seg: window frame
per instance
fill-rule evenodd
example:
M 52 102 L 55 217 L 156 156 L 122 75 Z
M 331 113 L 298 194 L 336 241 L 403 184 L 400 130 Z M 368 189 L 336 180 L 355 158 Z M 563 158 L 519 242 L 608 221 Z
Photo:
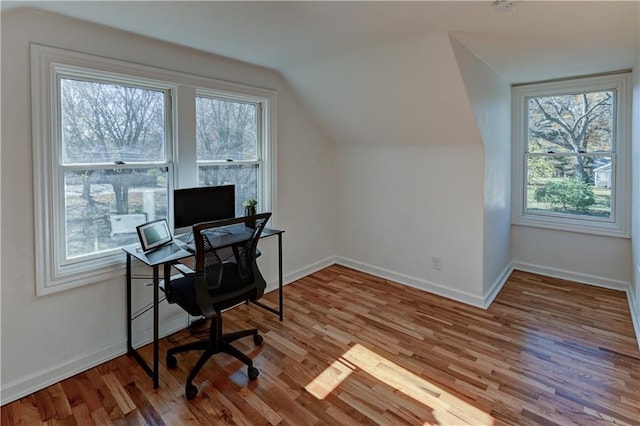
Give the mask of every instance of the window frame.
M 56 97 L 51 101 L 56 106 L 51 115 L 51 124 L 54 129 L 56 142 L 51 144 L 52 150 L 52 166 L 58 173 L 53 172 L 52 193 L 54 208 L 54 219 L 57 225 L 53 227 L 54 240 L 57 244 L 54 254 L 56 264 L 61 266 L 61 273 L 65 270 L 77 270 L 76 265 L 106 257 L 117 256 L 121 254 L 121 247 L 68 259 L 66 254 L 66 227 L 64 194 L 65 196 L 65 172 L 79 170 L 102 170 L 111 169 L 126 170 L 156 168 L 165 168 L 167 172 L 167 202 L 171 192 L 173 179 L 172 148 L 172 89 L 165 84 L 155 84 L 146 80 L 139 80 L 114 74 L 109 74 L 84 70 L 80 72 L 76 69 L 71 70 L 64 66 L 55 66 L 56 85 L 51 94 Z M 160 161 L 148 161 L 123 164 L 107 163 L 65 163 L 63 159 L 62 134 L 62 128 L 58 125 L 62 122 L 60 85 L 61 79 L 78 79 L 82 81 L 120 85 L 134 87 L 142 89 L 160 91 L 164 93 L 164 110 L 165 114 L 164 131 L 164 159 Z
M 198 186 L 195 157 L 195 94 L 198 90 L 215 91 L 233 97 L 245 97 L 260 101 L 262 106 L 263 158 L 263 209 L 272 212 L 275 205 L 276 91 L 128 62 L 31 43 L 31 82 L 34 203 L 34 226 L 36 297 L 123 276 L 125 266 L 124 257 L 119 248 L 107 255 L 65 264 L 59 236 L 63 235 L 64 217 L 64 201 L 60 197 L 59 181 L 64 186 L 64 170 L 59 163 L 61 129 L 56 120 L 60 115 L 57 102 L 58 80 L 57 74 L 62 71 L 87 80 L 106 79 L 106 81 L 164 90 L 168 92 L 166 119 L 165 163 L 150 163 L 153 167 L 168 167 L 168 220 L 173 223 L 173 188 Z M 271 222 L 276 223 L 274 211 Z M 133 167 L 143 166 L 136 163 Z
M 555 81 L 518 85 L 512 86 L 512 224 L 599 235 L 626 238 L 630 238 L 630 193 L 629 189 L 630 171 L 631 73 L 627 71 L 617 73 L 590 77 L 579 77 Z M 611 219 L 583 217 L 572 215 L 554 214 L 550 212 L 532 212 L 526 208 L 528 175 L 527 158 L 530 154 L 528 150 L 528 118 L 527 101 L 531 98 L 549 96 L 558 96 L 593 91 L 605 91 L 614 91 L 614 134 L 612 138 L 612 151 L 604 154 L 611 157 L 612 164 L 611 207 Z M 585 153 L 589 156 L 597 153 Z
M 197 154 L 195 162 L 198 179 L 197 186 L 200 186 L 199 177 L 199 170 L 201 166 L 233 166 L 254 165 L 258 166 L 257 192 L 258 210 L 260 212 L 272 211 L 271 201 L 273 197 L 269 195 L 272 190 L 272 179 L 270 167 L 265 167 L 266 162 L 265 157 L 269 158 L 269 154 L 272 150 L 269 146 L 270 139 L 268 135 L 269 130 L 268 119 L 270 115 L 271 102 L 263 96 L 258 96 L 247 93 L 242 94 L 238 93 L 231 93 L 227 91 L 210 88 L 197 88 L 195 94 L 195 98 L 211 98 L 224 101 L 248 103 L 256 106 L 256 129 L 257 133 L 256 160 L 234 160 L 230 162 L 223 160 L 197 160 Z M 236 204 L 243 201 L 236 199 Z

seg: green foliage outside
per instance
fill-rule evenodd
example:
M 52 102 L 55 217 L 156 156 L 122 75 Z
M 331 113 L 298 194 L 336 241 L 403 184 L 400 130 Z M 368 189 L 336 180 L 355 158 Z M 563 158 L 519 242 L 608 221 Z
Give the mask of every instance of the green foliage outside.
M 597 169 L 603 165 L 612 163 L 614 116 L 613 100 L 615 94 L 610 90 L 596 91 L 529 98 L 527 102 L 527 127 L 528 137 L 526 149 L 527 185 L 526 209 L 530 211 L 566 215 L 601 217 L 611 217 L 612 185 L 600 183 L 596 187 Z
M 545 202 L 555 208 L 560 207 L 565 210 L 571 207 L 577 210 L 585 210 L 595 203 L 594 193 L 590 186 L 585 183 L 570 179 L 559 179 L 550 182 L 536 190 L 534 195 L 534 199 L 539 202 Z

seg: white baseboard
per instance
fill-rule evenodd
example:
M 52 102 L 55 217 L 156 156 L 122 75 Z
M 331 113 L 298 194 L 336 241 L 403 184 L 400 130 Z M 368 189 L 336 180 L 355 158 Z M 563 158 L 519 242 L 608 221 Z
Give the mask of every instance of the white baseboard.
M 627 291 L 627 298 L 629 303 L 631 316 L 638 345 L 640 349 L 640 301 L 637 297 L 640 293 L 640 292 L 635 292 L 631 285 Z M 640 280 L 640 264 L 636 265 L 637 273 L 634 278 L 635 280 Z M 636 281 L 636 285 L 640 287 L 640 282 Z
M 289 273 L 283 276 L 283 285 L 286 285 L 297 280 L 323 269 L 336 263 L 336 256 L 331 256 L 320 261 L 316 262 L 292 272 Z M 278 289 L 278 279 L 267 282 L 266 292 L 270 292 Z
M 620 281 L 519 262 L 514 262 L 506 268 L 482 298 L 466 292 L 451 289 L 432 282 L 346 258 L 332 256 L 287 274 L 282 278 L 285 285 L 318 271 L 335 263 L 418 289 L 464 303 L 486 309 L 499 293 L 514 269 L 619 290 L 626 291 L 638 343 L 640 348 L 640 307 L 631 290 L 630 284 Z M 14 381 L 3 385 L 0 397 L 0 405 L 4 405 L 51 385 L 113 359 L 126 353 L 126 341 L 121 339 L 104 347 L 78 356 L 63 363 L 46 368 Z M 184 314 L 161 323 L 159 335 L 164 337 L 185 328 L 188 322 Z M 148 328 L 134 334 L 133 338 L 136 348 L 152 341 L 152 330 Z M 267 283 L 267 291 L 278 290 L 278 279 Z
M 338 257 L 335 263 L 354 269 L 382 278 L 386 279 L 444 297 L 481 308 L 485 308 L 485 298 L 462 291 L 451 289 L 429 281 L 375 266 L 343 257 Z
M 522 262 L 513 262 L 513 269 L 524 271 L 557 278 L 564 279 L 605 288 L 623 291 L 626 293 L 638 346 L 640 349 L 640 308 L 634 295 L 631 283 L 612 279 L 569 271 L 555 268 L 551 268 Z M 640 267 L 638 272 L 640 276 Z
M 17 380 L 4 384 L 0 392 L 0 406 L 9 403 L 101 364 L 126 353 L 126 339 L 121 339 L 97 350 L 85 353 L 64 362 L 30 374 Z M 335 257 L 330 257 L 294 271 L 284 276 L 282 281 L 285 285 L 326 267 L 336 263 Z M 164 337 L 184 329 L 188 324 L 188 314 L 180 314 L 169 320 L 162 320 L 160 324 L 159 336 Z M 153 338 L 152 330 L 150 326 L 133 333 L 134 347 L 139 347 L 152 342 Z M 278 290 L 278 279 L 268 282 L 266 291 Z
M 0 405 L 5 405 L 63 380 L 113 359 L 126 353 L 126 339 L 121 339 L 99 349 L 79 355 L 66 361 L 32 373 L 27 376 L 3 385 L 0 397 Z M 164 337 L 185 328 L 187 321 L 185 314 L 167 321 L 162 322 L 159 332 L 160 337 Z M 135 348 L 149 343 L 153 340 L 151 328 L 136 333 L 132 336 Z
M 498 295 L 510 276 L 514 269 L 513 264 L 509 264 L 503 271 L 490 288 L 485 294 L 484 298 L 483 307 L 484 309 L 488 309 Z
M 629 305 L 630 311 L 631 316 L 638 345 L 639 350 L 640 348 L 640 307 L 639 305 L 640 301 L 636 300 L 636 299 L 631 288 L 627 292 L 627 297 Z
M 630 283 L 618 280 L 570 271 L 557 268 L 546 267 L 538 265 L 517 261 L 512 263 L 513 269 L 524 271 L 556 278 L 563 279 L 596 286 L 606 288 L 623 291 L 630 289 Z

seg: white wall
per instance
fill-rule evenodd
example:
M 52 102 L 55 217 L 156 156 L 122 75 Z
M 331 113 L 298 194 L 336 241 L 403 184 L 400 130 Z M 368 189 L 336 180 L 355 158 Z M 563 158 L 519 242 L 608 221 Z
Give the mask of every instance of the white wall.
M 288 76 L 299 91 L 314 100 L 314 112 L 331 126 L 330 131 L 341 138 L 336 140 L 336 169 L 338 217 L 338 252 L 340 263 L 475 305 L 483 305 L 483 182 L 483 163 L 482 140 L 446 33 L 436 33 L 379 46 L 291 72 Z M 432 257 L 441 257 L 441 270 L 432 269 Z M 328 83 L 335 89 L 324 94 L 319 88 Z M 317 79 L 323 79 L 323 85 L 313 85 Z
M 632 285 L 630 293 L 630 300 L 631 312 L 633 316 L 637 340 L 640 348 L 640 59 L 634 68 L 633 87 L 633 101 L 632 136 L 633 140 L 632 157 Z
M 17 10 L 2 13 L 2 138 L 1 179 L 2 261 L 1 320 L 2 324 L 1 371 L 2 404 L 125 352 L 126 334 L 124 277 L 36 298 L 34 278 L 34 243 L 29 46 L 31 42 L 277 90 L 278 134 L 277 157 L 277 226 L 284 229 L 284 268 L 286 282 L 308 273 L 330 261 L 336 252 L 335 232 L 326 232 L 336 228 L 335 182 L 333 175 L 333 145 L 316 126 L 292 91 L 277 74 L 269 70 L 103 27 L 42 12 Z M 277 267 L 276 241 L 263 240 L 261 266 L 272 288 L 275 283 Z M 166 325 L 164 332 L 186 325 L 186 315 L 177 307 L 162 305 L 161 322 Z M 149 289 L 141 286 L 136 291 L 136 305 L 150 299 Z M 145 319 L 134 330 L 148 332 L 149 321 Z
M 487 304 L 491 301 L 508 277 L 511 261 L 510 235 L 511 193 L 510 89 L 510 85 L 491 68 L 452 36 L 451 41 L 456 58 L 474 113 L 478 127 L 482 137 L 484 150 L 484 174 L 483 257 L 483 293 Z
M 451 298 L 475 305 L 482 306 L 482 174 L 482 147 L 396 146 L 390 147 L 344 147 L 337 150 L 336 166 L 338 185 L 338 225 L 340 262 L 352 267 Z M 442 258 L 441 270 L 432 269 L 431 260 L 434 256 Z
M 629 286 L 631 271 L 631 244 L 629 239 L 597 236 L 587 234 L 521 226 L 513 226 L 512 233 L 512 255 L 516 268 L 546 275 L 575 280 L 581 282 L 623 290 Z

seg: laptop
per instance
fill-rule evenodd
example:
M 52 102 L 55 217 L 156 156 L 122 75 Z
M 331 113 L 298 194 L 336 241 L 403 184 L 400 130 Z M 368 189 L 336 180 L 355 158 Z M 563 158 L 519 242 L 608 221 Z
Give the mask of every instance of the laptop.
M 159 219 L 137 226 L 136 228 L 139 238 L 141 249 L 150 261 L 154 263 L 181 251 L 181 244 L 174 244 L 174 240 L 172 236 L 166 219 Z

